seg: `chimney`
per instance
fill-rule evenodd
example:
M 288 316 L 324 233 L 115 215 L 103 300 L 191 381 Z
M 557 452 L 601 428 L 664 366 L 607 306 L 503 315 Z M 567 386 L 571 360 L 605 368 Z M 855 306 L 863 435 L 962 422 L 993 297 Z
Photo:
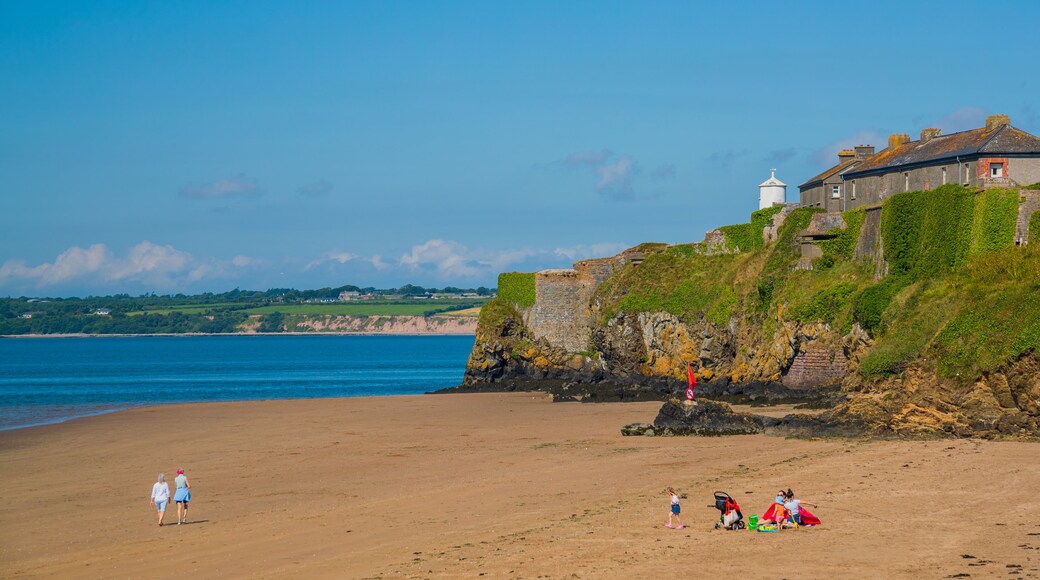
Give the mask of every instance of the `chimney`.
M 909 134 L 891 134 L 888 139 L 888 147 L 893 148 L 909 142 Z
M 942 135 L 941 129 L 937 128 L 926 128 L 921 131 L 920 136 L 920 140 L 922 144 L 926 143 L 934 138 Z
M 838 155 L 839 163 L 843 163 L 850 160 L 855 157 L 855 150 L 851 149 L 844 149 L 839 151 Z
M 855 158 L 858 162 L 866 159 L 874 155 L 875 151 L 875 147 L 870 145 L 860 145 L 855 147 L 854 152 Z
M 1004 125 L 1009 125 L 1010 121 L 1009 116 L 997 114 L 988 116 L 986 120 L 986 130 L 993 130 L 998 128 Z

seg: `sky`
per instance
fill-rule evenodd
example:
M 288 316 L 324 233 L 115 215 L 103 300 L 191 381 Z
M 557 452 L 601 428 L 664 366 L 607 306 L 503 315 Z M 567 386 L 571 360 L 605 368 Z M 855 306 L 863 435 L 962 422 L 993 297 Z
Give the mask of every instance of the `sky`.
M 947 133 L 982 126 L 987 114 L 1008 114 L 1014 126 L 1040 135 L 1040 49 L 1026 23 L 1040 22 L 1040 1 L 1008 1 L 990 15 L 975 2 L 555 2 L 128 2 L 2 1 L 0 14 L 0 296 L 75 296 L 338 286 L 495 286 L 498 272 L 567 267 L 575 260 L 606 256 L 643 242 L 690 243 L 719 225 L 746 222 L 772 167 L 788 186 L 788 201 L 797 201 L 797 185 L 835 162 L 838 149 L 859 143 L 884 147 L 888 135 L 937 126 Z

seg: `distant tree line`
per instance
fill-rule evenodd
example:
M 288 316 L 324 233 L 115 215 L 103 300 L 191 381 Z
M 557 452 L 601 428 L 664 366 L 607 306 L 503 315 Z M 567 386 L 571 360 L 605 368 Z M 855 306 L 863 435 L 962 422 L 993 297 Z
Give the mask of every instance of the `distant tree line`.
M 354 292 L 376 296 L 401 297 L 405 300 L 439 294 L 473 293 L 483 297 L 493 295 L 495 290 L 484 287 L 464 289 L 450 286 L 440 289 L 407 284 L 399 288 L 382 289 L 350 285 L 312 290 L 299 290 L 291 288 L 274 288 L 264 291 L 234 289 L 228 292 L 216 293 L 158 295 L 153 293 L 136 296 L 125 294 L 63 298 L 0 298 L 0 335 L 40 334 L 142 334 L 165 333 L 231 333 L 249 317 L 243 310 L 266 305 L 301 303 L 325 299 L 337 299 L 342 292 Z M 261 331 L 277 331 L 281 326 L 281 314 L 266 314 L 261 321 Z

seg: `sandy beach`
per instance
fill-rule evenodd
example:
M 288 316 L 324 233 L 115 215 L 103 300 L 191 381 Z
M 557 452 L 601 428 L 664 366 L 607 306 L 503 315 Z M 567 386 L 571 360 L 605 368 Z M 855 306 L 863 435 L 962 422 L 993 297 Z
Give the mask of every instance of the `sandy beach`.
M 0 576 L 58 578 L 317 578 L 422 577 L 571 578 L 704 577 L 849 578 L 1040 577 L 1040 445 L 1020 442 L 788 440 L 763 436 L 716 438 L 621 437 L 621 425 L 653 419 L 661 403 L 553 404 L 543 395 L 514 393 L 198 404 L 146 408 L 0 433 Z M 781 486 L 818 505 L 823 526 L 771 534 L 712 530 L 719 513 L 709 507 L 714 489 L 732 493 L 747 514 L 761 514 Z M 147 497 L 158 470 L 172 476 L 178 467 L 185 467 L 195 492 L 187 525 L 158 527 Z M 668 485 L 689 495 L 682 505 L 686 530 L 665 529 Z

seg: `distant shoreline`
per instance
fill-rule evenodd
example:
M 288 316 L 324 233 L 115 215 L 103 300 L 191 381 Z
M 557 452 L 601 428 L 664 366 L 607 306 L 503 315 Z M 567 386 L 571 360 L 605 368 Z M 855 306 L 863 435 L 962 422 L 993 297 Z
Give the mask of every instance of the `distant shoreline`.
M 193 337 L 216 336 L 475 336 L 475 332 L 326 332 L 236 332 L 234 333 L 161 333 L 139 334 L 122 333 L 116 334 L 92 334 L 84 333 L 0 335 L 0 339 L 9 338 L 17 339 L 56 338 L 104 338 L 127 337 Z

